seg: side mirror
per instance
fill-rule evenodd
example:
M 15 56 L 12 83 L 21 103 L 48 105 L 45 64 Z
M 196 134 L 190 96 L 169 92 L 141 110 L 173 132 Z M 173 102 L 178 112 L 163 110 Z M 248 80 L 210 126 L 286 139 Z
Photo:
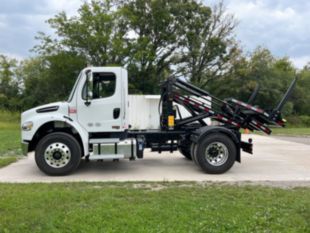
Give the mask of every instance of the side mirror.
M 87 95 L 87 99 L 90 100 L 91 100 L 93 96 L 93 92 L 92 91 L 88 91 Z
M 92 74 L 91 70 L 87 70 L 86 73 L 86 98 L 85 105 L 89 106 L 91 103 L 91 101 L 93 97 L 93 72 Z

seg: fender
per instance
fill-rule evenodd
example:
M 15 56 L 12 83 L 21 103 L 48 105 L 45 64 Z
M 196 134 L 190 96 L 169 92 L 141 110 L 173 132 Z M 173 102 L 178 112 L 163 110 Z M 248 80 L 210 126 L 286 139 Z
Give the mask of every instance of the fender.
M 193 131 L 190 140 L 196 143 L 200 142 L 205 136 L 214 133 L 222 133 L 226 135 L 232 139 L 235 144 L 237 149 L 237 153 L 236 160 L 239 162 L 241 162 L 240 150 L 241 146 L 240 147 L 241 141 L 241 136 L 240 132 L 229 129 L 224 127 L 218 126 L 205 126 Z
M 30 141 L 32 140 L 34 136 L 40 128 L 42 126 L 47 123 L 56 121 L 59 122 L 63 122 L 69 125 L 77 131 L 82 140 L 84 151 L 84 155 L 87 155 L 89 151 L 88 144 L 88 132 L 83 128 L 75 121 L 67 116 L 60 113 L 57 113 L 52 115 L 48 114 L 38 114 L 31 118 L 31 120 L 33 123 L 33 127 L 31 131 L 22 131 L 22 137 L 24 141 Z

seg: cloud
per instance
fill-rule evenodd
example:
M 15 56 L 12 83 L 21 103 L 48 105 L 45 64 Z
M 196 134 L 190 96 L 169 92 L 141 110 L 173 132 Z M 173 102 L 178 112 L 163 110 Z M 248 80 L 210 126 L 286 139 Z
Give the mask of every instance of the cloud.
M 301 70 L 305 65 L 309 64 L 310 60 L 310 54 L 309 56 L 293 57 L 290 58 L 290 59 L 296 67 L 300 68 Z
M 82 0 L 34 0 L 30 1 L 26 0 L 11 0 L 1 5 L 0 12 L 0 54 L 14 55 L 13 56 L 19 59 L 23 57 L 27 57 L 32 54 L 28 51 L 38 42 L 34 39 L 38 31 L 44 31 L 42 32 L 53 33 L 46 22 L 46 20 L 52 17 L 61 11 L 65 11 L 70 16 L 76 13 L 78 8 L 82 4 Z
M 45 0 L 44 3 L 45 1 L 44 5 L 40 5 L 38 8 L 41 12 L 45 12 L 54 14 L 61 11 L 65 11 L 69 17 L 70 16 L 76 14 L 77 10 L 82 3 L 86 1 L 78 0 Z
M 236 32 L 237 37 L 241 42 L 245 51 L 251 51 L 260 45 L 266 47 L 271 50 L 273 54 L 280 57 L 285 56 L 291 57 L 295 64 L 300 67 L 306 64 L 310 56 L 310 1 L 306 0 L 300 0 L 296 1 L 286 0 L 225 0 L 224 2 L 229 12 L 235 15 L 239 23 Z M 31 55 L 29 51 L 37 42 L 33 39 L 39 30 L 49 33 L 53 33 L 45 21 L 61 11 L 65 11 L 70 16 L 76 14 L 78 8 L 86 0 L 9 0 L 2 4 L 0 10 L 0 53 L 13 54 L 19 57 L 26 57 Z M 200 0 L 209 5 L 217 3 L 219 0 Z
M 236 34 L 243 47 L 246 52 L 251 52 L 258 46 L 263 46 L 271 50 L 273 54 L 279 57 L 287 56 L 291 57 L 294 62 L 299 68 L 306 64 L 310 55 L 310 20 L 310 1 L 304 0 L 293 1 L 289 0 L 226 0 L 224 2 L 228 12 L 234 14 L 239 23 L 236 29 Z M 217 0 L 205 0 L 205 4 L 214 4 L 218 2 Z
M 29 14 L 31 15 L 36 14 L 48 14 L 46 15 L 54 14 L 58 12 L 63 10 L 67 12 L 68 12 L 68 14 L 75 12 L 78 7 L 85 1 L 81 0 L 30 0 L 32 1 L 26 0 L 9 0 L 11 1 L 6 1 L 6 3 L 1 5 L 0 12 L 0 14 L 8 14 L 6 15 L 15 14 L 24 14 L 22 15 Z
M 15 14 L 13 15 L 1 15 L 0 18 L 1 19 L 0 24 L 1 31 L 0 44 L 0 53 L 13 54 L 17 54 L 22 57 L 29 56 L 29 49 L 33 48 L 34 42 L 34 37 L 37 32 L 45 27 L 44 22 L 45 17 L 40 15 L 33 15 L 33 16 L 26 14 Z
M 0 30 L 3 30 L 8 26 L 6 21 L 6 17 L 4 15 L 0 15 Z
M 9 58 L 16 59 L 17 61 L 21 61 L 25 58 L 24 57 L 19 55 L 20 54 L 6 53 L 1 53 L 1 55 L 3 55 Z

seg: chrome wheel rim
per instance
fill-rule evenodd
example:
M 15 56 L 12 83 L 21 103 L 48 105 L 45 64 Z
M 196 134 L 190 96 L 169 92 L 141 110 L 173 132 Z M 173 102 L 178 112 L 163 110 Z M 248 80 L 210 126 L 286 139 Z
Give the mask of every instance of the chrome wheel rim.
M 220 166 L 224 164 L 227 161 L 228 157 L 229 154 L 228 149 L 223 143 L 219 142 L 213 142 L 207 146 L 205 153 L 205 157 L 208 163 L 214 166 Z
M 54 168 L 61 168 L 65 166 L 70 162 L 71 156 L 71 152 L 68 146 L 62 143 L 56 142 L 58 143 L 53 143 L 49 145 L 46 149 L 44 153 L 45 162 L 50 166 Z

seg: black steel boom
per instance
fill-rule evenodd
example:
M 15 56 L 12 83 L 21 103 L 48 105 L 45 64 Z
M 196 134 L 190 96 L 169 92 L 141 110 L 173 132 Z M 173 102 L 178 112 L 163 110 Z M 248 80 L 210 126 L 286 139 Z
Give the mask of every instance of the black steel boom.
M 246 129 L 263 131 L 267 134 L 272 133 L 268 125 L 284 126 L 284 121 L 281 116 L 280 112 L 287 101 L 293 90 L 297 80 L 295 78 L 277 106 L 272 112 L 268 112 L 258 107 L 250 105 L 254 102 L 260 88 L 257 86 L 251 96 L 247 103 L 231 98 L 222 100 L 212 95 L 208 92 L 197 87 L 185 81 L 171 77 L 162 84 L 161 102 L 162 100 L 161 128 L 164 130 L 168 130 L 181 129 L 185 126 L 194 122 L 200 122 L 201 125 L 204 125 L 203 119 L 209 117 L 220 122 L 228 127 L 238 129 L 242 128 Z M 177 113 L 176 108 L 173 102 L 182 105 L 191 113 L 192 117 L 183 118 L 180 116 L 177 120 Z M 180 115 L 180 111 L 177 112 Z
M 291 83 L 285 94 L 277 106 L 274 110 L 275 111 L 281 112 L 282 109 L 285 104 L 291 95 L 293 91 L 297 81 L 297 78 L 295 78 Z

